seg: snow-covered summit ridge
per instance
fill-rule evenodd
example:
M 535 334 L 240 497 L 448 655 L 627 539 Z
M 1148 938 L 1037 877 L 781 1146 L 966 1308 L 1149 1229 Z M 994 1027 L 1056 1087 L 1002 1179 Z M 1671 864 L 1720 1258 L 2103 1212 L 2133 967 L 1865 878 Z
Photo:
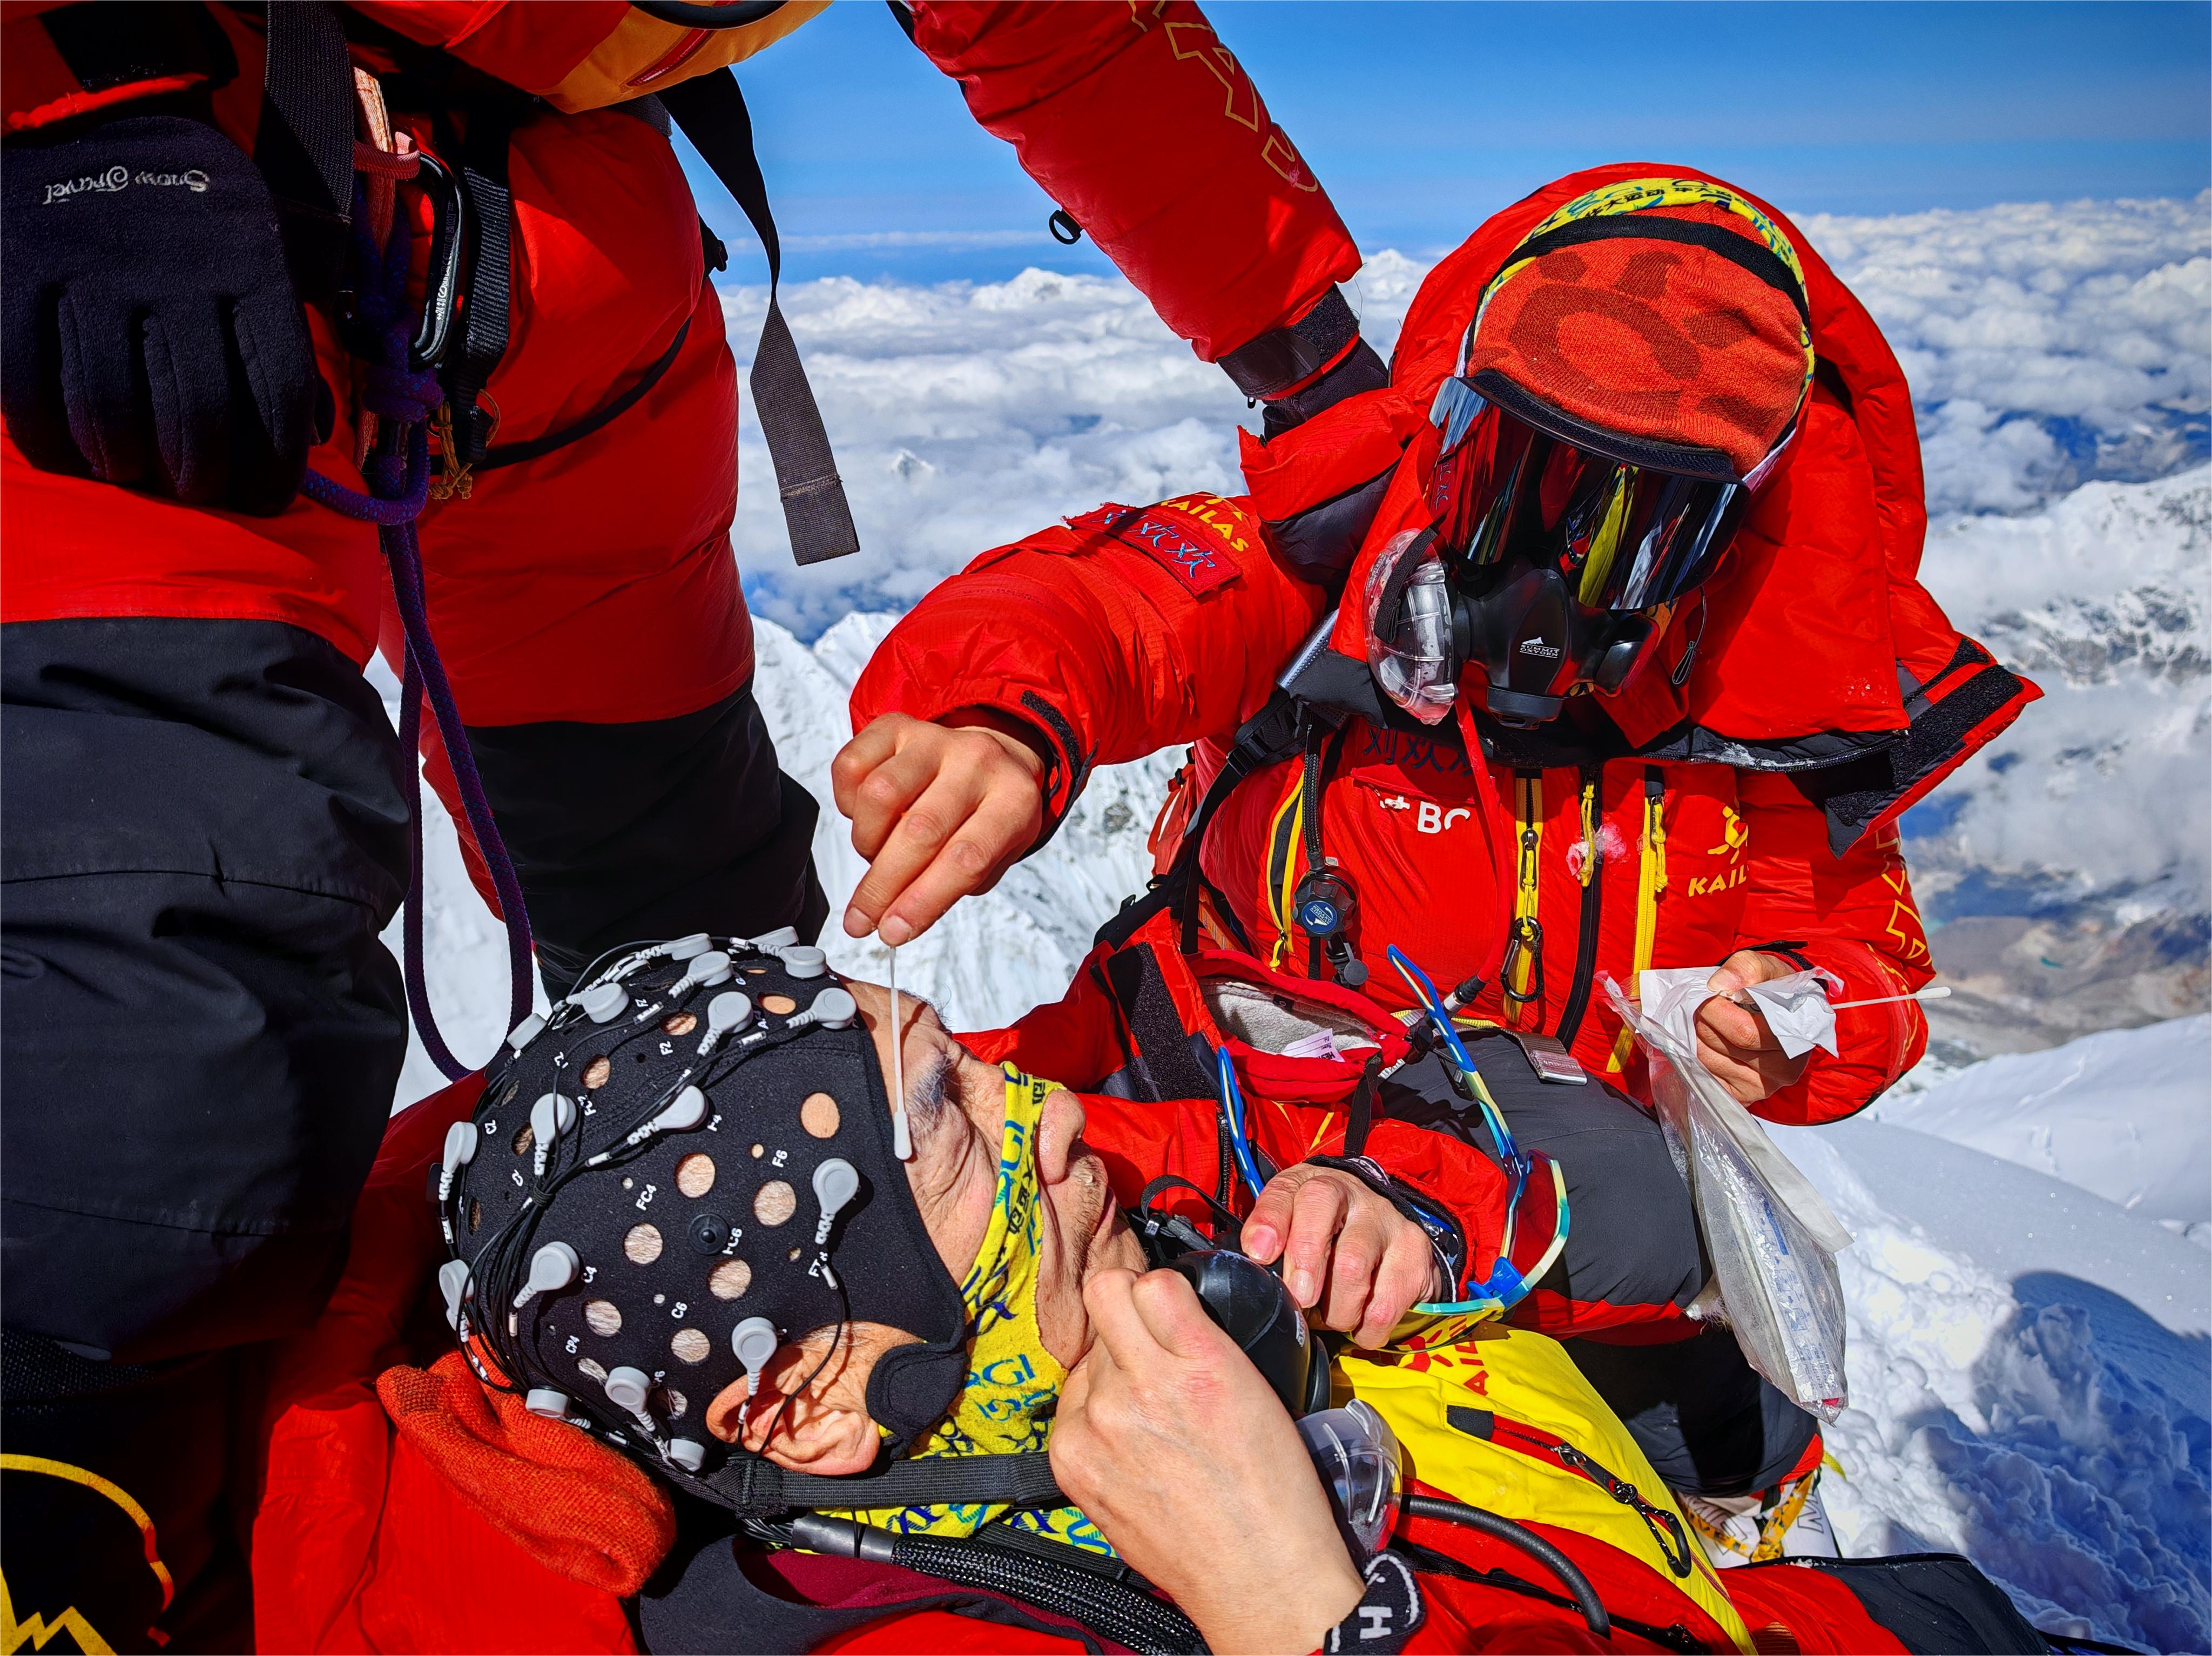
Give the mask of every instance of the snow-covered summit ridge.
M 2081 1188 L 2143 1217 L 2212 1239 L 2212 1017 L 2199 1015 L 2132 1030 L 2100 1032 L 2042 1052 L 1996 1056 L 1919 1091 L 1893 1091 L 1871 1108 L 1866 1117 L 1964 1145 Z

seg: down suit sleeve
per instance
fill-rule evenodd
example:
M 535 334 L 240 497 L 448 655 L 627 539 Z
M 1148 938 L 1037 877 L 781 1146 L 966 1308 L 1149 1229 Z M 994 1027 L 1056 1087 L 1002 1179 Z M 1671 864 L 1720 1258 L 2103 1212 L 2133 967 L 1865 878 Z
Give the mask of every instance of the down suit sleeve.
M 1738 947 L 1784 946 L 1842 981 L 1838 1002 L 1901 995 L 1920 989 L 1935 973 L 1894 828 L 1864 836 L 1838 857 L 1831 849 L 1826 817 L 1786 776 L 1743 771 L 1739 782 L 1751 867 Z M 1897 1002 L 1838 1013 L 1836 1056 L 1816 1050 L 1802 1080 L 1754 1106 L 1754 1114 L 1784 1124 L 1810 1125 L 1839 1120 L 1865 1107 L 1923 1052 L 1928 1033 L 1925 1016 L 1915 1002 Z
M 1212 361 L 1304 317 L 1361 265 L 1357 247 L 1332 204 L 1206 15 L 1188 0 L 1120 5 L 1049 5 L 922 0 L 910 8 L 914 41 L 939 70 L 958 81 L 972 116 L 990 132 L 1014 145 L 1021 163 L 1205 360 Z M 758 21 L 711 32 L 665 22 L 624 4 L 592 0 L 550 8 L 433 0 L 388 0 L 368 9 L 379 21 L 573 112 L 616 103 L 744 59 L 819 14 L 827 0 L 794 0 Z
M 1269 331 L 1296 320 L 1360 266 L 1359 253 L 1331 202 L 1264 104 L 1255 86 L 1200 10 L 1187 0 L 1147 0 L 1123 6 L 920 2 L 913 7 L 915 42 L 942 71 L 959 81 L 971 114 L 988 131 L 1014 145 L 1023 166 L 1206 361 L 1214 361 Z
M 1144 508 L 1109 508 L 985 555 L 933 590 L 890 633 L 858 681 L 850 701 L 854 729 L 889 711 L 930 721 L 960 709 L 987 708 L 1021 720 L 1043 734 L 1052 754 L 1046 822 L 1057 825 L 1094 764 L 1122 763 L 1231 728 L 1266 703 L 1274 675 L 1325 611 L 1324 593 L 1284 571 L 1241 503 L 1197 495 Z

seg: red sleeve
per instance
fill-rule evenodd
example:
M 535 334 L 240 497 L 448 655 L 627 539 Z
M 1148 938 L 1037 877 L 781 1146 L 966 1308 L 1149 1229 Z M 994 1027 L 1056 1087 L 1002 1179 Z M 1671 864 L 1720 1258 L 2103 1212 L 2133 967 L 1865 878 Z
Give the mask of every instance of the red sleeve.
M 1282 130 L 1272 121 L 1255 85 L 1197 6 L 1182 0 L 1123 5 L 982 3 L 969 0 L 920 0 L 914 7 L 915 42 L 945 73 L 959 80 L 971 113 L 988 131 L 1014 144 L 1023 166 L 1112 260 L 1201 359 L 1212 362 L 1268 331 L 1296 320 L 1361 265 L 1357 249 L 1333 205 Z
M 1201 495 L 1143 508 L 1109 508 L 984 556 L 930 593 L 892 631 L 858 681 L 850 701 L 854 728 L 894 710 L 927 721 L 968 706 L 995 709 L 1043 731 L 1058 756 L 1048 782 L 1048 820 L 1057 821 L 1093 764 L 1125 762 L 1231 729 L 1266 702 L 1274 676 L 1324 612 L 1322 590 L 1294 580 L 1279 566 L 1242 503 Z
M 1920 989 L 1935 973 L 1894 828 L 1866 836 L 1839 858 L 1830 849 L 1826 818 L 1785 776 L 1741 772 L 1740 801 L 1750 834 L 1747 852 L 1751 866 L 1738 947 L 1789 942 L 1814 965 L 1835 974 L 1845 985 L 1838 1001 L 1898 995 Z M 1837 1016 L 1838 1055 L 1816 1050 L 1802 1080 L 1754 1106 L 1754 1114 L 1787 1125 L 1818 1124 L 1844 1118 L 1863 1108 L 1920 1056 L 1927 1039 L 1927 1022 L 1917 1002 L 1900 1002 L 1841 1011 Z

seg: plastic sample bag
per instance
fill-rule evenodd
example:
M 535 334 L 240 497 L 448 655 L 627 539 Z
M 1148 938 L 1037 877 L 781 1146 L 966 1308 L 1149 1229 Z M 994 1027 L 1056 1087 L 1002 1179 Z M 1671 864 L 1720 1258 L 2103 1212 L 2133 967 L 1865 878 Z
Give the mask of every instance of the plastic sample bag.
M 1688 1184 L 1714 1276 L 1706 1294 L 1717 1290 L 1721 1313 L 1753 1367 L 1786 1396 L 1825 1421 L 1833 1421 L 1846 1405 L 1844 1307 L 1834 1256 L 1853 1241 L 1814 1188 L 1773 1143 L 1757 1119 L 1711 1075 L 1698 1056 L 1692 1022 L 1711 969 L 1642 973 L 1642 1005 L 1629 1001 L 1609 977 L 1602 984 L 1610 1002 L 1636 1032 L 1649 1060 L 1654 1103 L 1674 1159 Z

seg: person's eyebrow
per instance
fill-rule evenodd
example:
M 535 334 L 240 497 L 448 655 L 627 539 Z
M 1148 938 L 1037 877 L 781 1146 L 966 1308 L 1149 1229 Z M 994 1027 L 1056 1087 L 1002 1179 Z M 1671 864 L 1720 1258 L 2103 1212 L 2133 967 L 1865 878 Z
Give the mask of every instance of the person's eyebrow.
M 907 1108 L 916 1126 L 926 1129 L 933 1127 L 948 1105 L 957 1102 L 957 1054 L 939 1050 L 908 1081 Z

